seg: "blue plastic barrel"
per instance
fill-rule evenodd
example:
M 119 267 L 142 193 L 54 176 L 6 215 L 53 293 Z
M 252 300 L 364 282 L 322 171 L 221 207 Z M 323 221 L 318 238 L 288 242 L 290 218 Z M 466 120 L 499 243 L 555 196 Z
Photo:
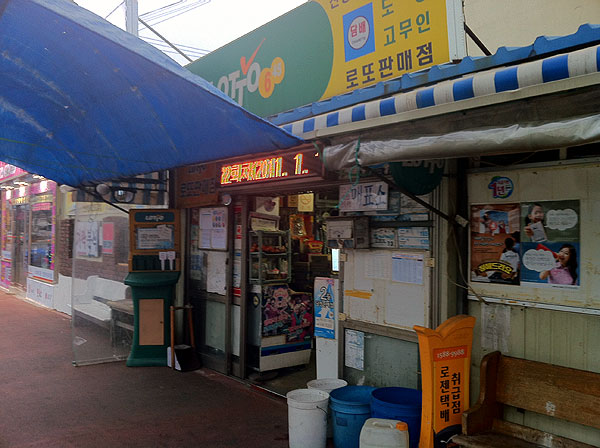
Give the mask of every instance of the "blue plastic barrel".
M 419 443 L 421 424 L 422 393 L 420 390 L 398 387 L 386 387 L 375 389 L 372 393 L 371 409 L 372 417 L 397 420 L 407 423 L 409 432 L 410 448 L 417 448 Z
M 371 392 L 376 388 L 369 386 L 346 386 L 331 391 L 329 404 L 332 416 L 334 448 L 359 448 L 360 438 L 360 432 L 365 421 L 371 417 Z

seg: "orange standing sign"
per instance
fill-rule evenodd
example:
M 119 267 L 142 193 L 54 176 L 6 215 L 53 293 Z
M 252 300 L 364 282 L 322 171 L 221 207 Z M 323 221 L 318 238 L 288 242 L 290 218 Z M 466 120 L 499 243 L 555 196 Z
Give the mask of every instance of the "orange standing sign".
M 421 362 L 423 397 L 421 430 L 419 448 L 434 448 L 440 446 L 442 441 L 446 441 L 453 435 L 461 432 L 461 415 L 469 406 L 469 393 L 470 365 L 473 330 L 475 323 L 475 317 L 462 315 L 450 318 L 434 330 L 418 326 L 413 326 L 418 335 Z

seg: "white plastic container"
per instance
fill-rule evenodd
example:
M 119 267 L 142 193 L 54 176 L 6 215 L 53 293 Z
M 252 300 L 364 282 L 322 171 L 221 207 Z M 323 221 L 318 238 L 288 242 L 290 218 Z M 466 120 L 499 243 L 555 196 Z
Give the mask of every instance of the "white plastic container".
M 368 418 L 365 422 L 361 430 L 360 437 L 360 448 L 409 448 L 409 440 L 408 425 L 404 422 L 394 420 L 375 418 Z
M 308 447 L 321 448 L 325 448 L 326 444 L 327 412 L 329 397 L 329 393 L 316 389 L 298 389 L 287 393 L 288 412 L 289 448 L 304 448 Z
M 317 389 L 329 393 L 333 390 L 342 387 L 346 386 L 348 384 L 345 380 L 341 379 L 333 378 L 324 378 L 320 379 L 316 379 L 312 380 L 307 383 L 307 389 Z
M 316 379 L 312 380 L 307 383 L 307 389 L 317 389 L 329 393 L 333 390 L 342 387 L 347 386 L 348 383 L 344 379 L 330 378 L 324 378 L 320 379 Z M 331 413 L 328 409 L 327 426 L 327 438 L 333 438 L 333 424 L 331 420 Z

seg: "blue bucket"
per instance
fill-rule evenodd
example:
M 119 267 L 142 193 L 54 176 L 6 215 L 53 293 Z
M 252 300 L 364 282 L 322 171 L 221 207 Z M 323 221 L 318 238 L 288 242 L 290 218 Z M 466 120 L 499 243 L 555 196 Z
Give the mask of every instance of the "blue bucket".
M 421 423 L 422 393 L 420 390 L 398 387 L 385 387 L 375 389 L 372 393 L 371 409 L 372 413 L 372 417 L 397 420 L 407 423 L 409 432 L 410 448 L 417 448 L 419 444 Z
M 360 438 L 360 432 L 365 421 L 371 417 L 371 392 L 376 388 L 368 386 L 345 386 L 331 391 L 329 404 L 332 415 L 334 448 L 359 448 Z

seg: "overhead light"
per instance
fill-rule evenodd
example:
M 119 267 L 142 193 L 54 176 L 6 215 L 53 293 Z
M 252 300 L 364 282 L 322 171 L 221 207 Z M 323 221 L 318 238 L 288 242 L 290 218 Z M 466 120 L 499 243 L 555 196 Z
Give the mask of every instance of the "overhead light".
M 76 190 L 74 187 L 64 184 L 62 185 L 60 185 L 59 189 L 61 193 L 66 194 L 72 192 Z
M 125 203 L 129 203 L 133 201 L 135 197 L 136 191 L 132 189 L 119 188 L 113 190 L 112 193 L 113 199 L 117 202 Z
M 24 186 L 28 186 L 29 184 L 28 182 L 24 181 L 14 181 L 12 182 L 16 185 Z
M 101 183 L 96 186 L 96 191 L 101 195 L 105 195 L 111 192 L 111 188 L 106 184 L 105 183 Z

